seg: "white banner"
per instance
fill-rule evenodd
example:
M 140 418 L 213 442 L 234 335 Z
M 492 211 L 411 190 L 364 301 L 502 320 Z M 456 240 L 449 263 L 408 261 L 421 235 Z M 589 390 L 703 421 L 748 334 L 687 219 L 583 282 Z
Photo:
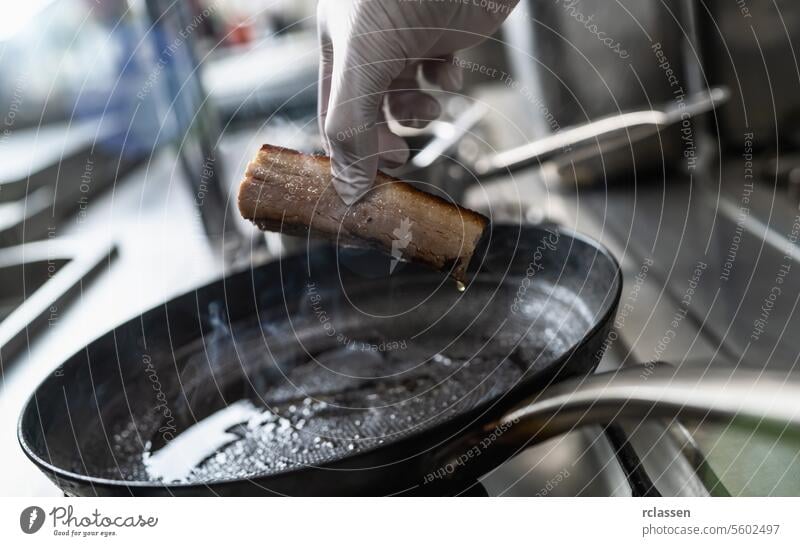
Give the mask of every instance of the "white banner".
M 714 499 L 692 498 L 671 499 L 477 498 L 299 499 L 214 498 L 210 499 L 32 499 L 4 499 L 0 532 L 3 544 L 112 544 L 117 545 L 197 541 L 204 546 L 216 542 L 229 546 L 244 540 L 267 544 L 319 544 L 334 546 L 431 544 L 431 540 L 447 544 L 573 544 L 580 540 L 618 544 L 718 544 L 769 545 L 800 544 L 798 518 L 800 499 Z

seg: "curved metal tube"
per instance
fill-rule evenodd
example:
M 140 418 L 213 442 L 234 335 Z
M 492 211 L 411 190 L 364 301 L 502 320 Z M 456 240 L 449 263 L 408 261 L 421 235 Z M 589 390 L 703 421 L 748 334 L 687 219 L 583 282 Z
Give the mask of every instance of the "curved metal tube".
M 736 369 L 710 370 L 678 369 L 664 363 L 652 363 L 563 382 L 547 389 L 502 417 L 497 425 L 505 429 L 512 438 L 541 441 L 566 432 L 576 427 L 593 424 L 607 424 L 616 420 L 679 419 L 721 423 L 737 422 L 751 426 L 766 425 L 777 427 L 778 431 L 800 432 L 800 378 L 799 374 Z

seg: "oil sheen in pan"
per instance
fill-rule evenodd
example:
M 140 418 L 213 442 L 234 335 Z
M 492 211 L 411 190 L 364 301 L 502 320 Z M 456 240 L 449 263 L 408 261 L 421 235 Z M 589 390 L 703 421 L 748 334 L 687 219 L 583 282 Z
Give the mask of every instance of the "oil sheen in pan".
M 181 424 L 167 442 L 159 432 L 164 424 L 150 413 L 139 416 L 119 427 L 114 435 L 116 467 L 107 469 L 107 477 L 170 483 L 201 483 L 275 473 L 307 465 L 318 465 L 427 428 L 508 391 L 541 356 L 543 360 L 564 350 L 574 336 L 568 331 L 590 319 L 574 308 L 575 296 L 541 283 L 529 301 L 547 302 L 548 310 L 526 309 L 524 315 L 536 320 L 506 320 L 494 334 L 482 326 L 457 338 L 452 344 L 437 331 L 408 342 L 380 345 L 389 332 L 359 330 L 344 344 L 333 337 L 310 355 L 296 342 L 290 352 L 282 352 L 280 340 L 254 323 L 240 325 L 216 338 L 210 351 L 208 342 L 183 349 L 181 393 L 172 393 Z M 135 437 L 141 438 L 143 443 L 130 441 Z

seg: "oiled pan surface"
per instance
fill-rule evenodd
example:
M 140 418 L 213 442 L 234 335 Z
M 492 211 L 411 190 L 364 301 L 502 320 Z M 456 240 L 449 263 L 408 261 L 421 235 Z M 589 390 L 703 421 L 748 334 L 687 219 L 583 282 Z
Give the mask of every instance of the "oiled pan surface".
M 259 478 L 313 466 L 323 466 L 433 430 L 461 416 L 479 413 L 539 377 L 557 377 L 555 367 L 565 367 L 564 374 L 585 372 L 596 362 L 584 355 L 568 364 L 566 357 L 609 316 L 619 292 L 617 264 L 599 247 L 554 229 L 497 227 L 480 273 L 462 293 L 446 277 L 401 263 L 389 276 L 390 260 L 372 253 L 354 255 L 328 248 L 247 271 L 183 296 L 115 330 L 66 362 L 59 374 L 42 384 L 21 418 L 21 444 L 35 461 L 54 473 L 131 484 L 167 484 L 177 486 Z

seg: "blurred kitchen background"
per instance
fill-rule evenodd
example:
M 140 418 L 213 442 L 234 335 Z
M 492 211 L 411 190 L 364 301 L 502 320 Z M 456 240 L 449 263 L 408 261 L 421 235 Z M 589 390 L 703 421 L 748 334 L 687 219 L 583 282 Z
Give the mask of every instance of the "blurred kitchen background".
M 444 105 L 444 117 L 424 130 L 399 129 L 418 154 L 398 175 L 435 184 L 440 190 L 502 222 L 556 222 L 589 234 L 611 248 L 626 272 L 623 302 L 630 302 L 602 366 L 608 368 L 655 359 L 688 366 L 794 367 L 800 355 L 795 297 L 781 297 L 756 337 L 753 329 L 781 266 L 789 263 L 783 293 L 800 298 L 796 225 L 800 200 L 800 80 L 796 50 L 800 40 L 800 5 L 789 0 L 735 2 L 728 0 L 592 0 L 542 2 L 523 0 L 498 35 L 462 55 L 474 65 L 496 70 L 469 71 L 462 94 L 435 92 Z M 0 360 L 3 383 L 0 392 L 1 494 L 60 494 L 16 446 L 16 418 L 35 386 L 69 355 L 116 324 L 193 287 L 253 261 L 271 260 L 292 249 L 284 238 L 259 235 L 236 214 L 232 197 L 247 162 L 263 142 L 319 152 L 315 114 L 317 66 L 314 0 L 29 0 L 5 4 L 0 29 Z M 630 430 L 583 429 L 530 449 L 483 479 L 489 494 L 630 495 L 634 478 L 665 495 L 800 495 L 800 445 L 752 431 L 653 424 Z M 614 119 L 615 131 L 599 135 L 592 121 Z M 496 154 L 516 147 L 514 162 Z M 678 328 L 669 328 L 677 311 L 685 314 Z M 575 142 L 552 141 L 560 135 L 579 137 Z M 689 282 L 700 284 L 686 304 Z M 494 160 L 495 172 L 480 170 Z

